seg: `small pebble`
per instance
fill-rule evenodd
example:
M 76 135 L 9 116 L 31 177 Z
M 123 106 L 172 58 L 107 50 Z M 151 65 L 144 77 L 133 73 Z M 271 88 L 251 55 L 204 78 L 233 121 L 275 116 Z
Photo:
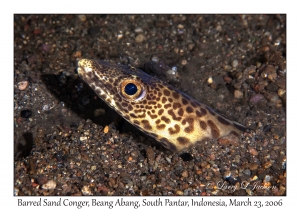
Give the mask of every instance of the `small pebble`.
M 239 90 L 235 90 L 234 93 L 234 97 L 239 99 L 243 98 L 243 93 Z
M 249 150 L 250 154 L 254 155 L 252 156 L 257 156 L 258 154 L 257 150 L 256 150 L 252 148 L 250 149 Z
M 56 185 L 56 182 L 54 180 L 50 180 L 48 181 L 44 184 L 42 185 L 42 189 L 51 190 L 51 189 L 55 189 Z
M 244 174 L 250 176 L 251 175 L 251 171 L 249 169 L 245 169 L 243 172 Z
M 246 191 L 249 196 L 253 195 L 253 191 L 249 189 L 246 189 Z
M 188 43 L 188 50 L 191 51 L 194 49 L 195 45 L 194 43 L 190 43 L 189 45 Z
M 231 64 L 233 68 L 236 68 L 238 65 L 238 60 L 234 60 L 234 62 L 233 60 Z
M 186 171 L 183 171 L 181 175 L 183 176 L 181 177 L 187 178 L 188 176 L 188 171 L 184 170 Z
M 81 191 L 83 194 L 84 195 L 93 195 L 89 187 L 88 186 L 84 186 L 81 190 Z
M 177 190 L 176 193 L 178 195 L 183 195 L 184 194 L 181 190 Z
M 227 135 L 229 136 L 220 137 L 222 138 L 218 139 L 218 143 L 221 145 L 233 145 L 238 146 L 239 144 L 239 138 L 237 136 L 233 135 Z
M 227 178 L 231 176 L 231 171 L 226 171 L 224 174 L 224 178 Z
M 86 16 L 84 15 L 78 15 L 78 18 L 81 19 L 79 20 L 83 22 L 86 21 Z
M 272 177 L 270 175 L 266 175 L 264 178 L 264 182 L 270 182 Z
M 19 90 L 25 90 L 28 86 L 28 81 L 22 81 L 18 83 L 18 86 Z
M 175 66 L 173 67 L 171 67 L 173 68 L 169 70 L 168 69 L 167 74 L 173 75 L 176 75 L 177 73 L 177 67 Z
M 179 49 L 180 48 L 176 47 L 175 46 L 174 51 L 177 55 L 179 53 Z
M 185 27 L 181 24 L 178 24 L 177 28 L 179 29 L 183 29 Z
M 252 177 L 251 181 L 255 181 L 255 180 L 259 179 L 258 176 L 257 177 L 256 175 Z
M 255 104 L 259 102 L 263 99 L 264 99 L 264 96 L 260 94 L 256 94 L 252 96 L 250 100 L 251 103 Z
M 133 151 L 132 153 L 131 151 L 131 155 L 134 157 L 138 157 L 138 152 L 137 151 Z
M 271 167 L 272 166 L 272 162 L 271 161 L 267 161 L 267 162 L 263 164 L 263 167 L 266 169 Z
M 141 43 L 142 42 L 145 40 L 145 36 L 142 34 L 138 34 L 135 39 L 135 42 Z
M 74 52 L 73 57 L 78 58 L 80 58 L 82 56 L 82 52 L 80 50 L 76 50 L 78 51 Z
M 213 82 L 212 76 L 211 78 L 210 76 L 207 80 L 208 84 L 212 84 Z
M 264 95 L 268 100 L 269 101 L 273 103 L 278 103 L 276 102 L 280 99 L 279 98 L 278 94 L 274 93 L 275 92 L 271 92 L 269 93 L 265 93 Z
M 160 59 L 156 56 L 154 56 L 150 59 L 154 62 L 157 63 L 159 60 Z
M 278 91 L 278 95 L 281 97 L 283 97 L 286 92 L 286 91 L 280 88 Z
M 103 131 L 105 134 L 109 132 L 109 126 L 105 126 L 104 131 Z
M 143 33 L 143 29 L 141 28 L 138 28 L 134 29 L 135 33 Z
M 229 65 L 225 64 L 221 67 L 226 71 L 232 70 L 231 69 L 231 67 Z
M 183 66 L 187 64 L 187 60 L 183 59 L 185 60 L 182 60 L 181 64 L 183 65 Z
M 270 80 L 274 82 L 277 77 L 277 75 L 275 67 L 273 65 L 269 65 L 267 66 L 263 69 L 262 74 L 263 75 L 269 79 Z
M 118 41 L 119 40 L 123 38 L 123 34 L 118 34 L 117 37 Z
M 255 163 L 251 163 L 249 168 L 250 168 L 251 171 L 254 171 L 258 169 L 258 164 Z
M 87 140 L 87 137 L 83 136 L 81 138 L 80 136 L 80 141 L 84 141 Z

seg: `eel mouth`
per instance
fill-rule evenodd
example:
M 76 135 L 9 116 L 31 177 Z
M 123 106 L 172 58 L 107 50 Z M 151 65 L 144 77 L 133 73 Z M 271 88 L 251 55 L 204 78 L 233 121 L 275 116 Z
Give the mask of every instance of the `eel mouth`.
M 77 62 L 77 73 L 82 80 L 89 85 L 92 89 L 98 96 L 100 98 L 105 101 L 110 101 L 109 105 L 113 107 L 115 106 L 114 99 L 107 87 L 106 88 L 105 82 L 103 82 L 97 73 L 97 66 L 90 60 L 86 59 L 82 59 Z
M 77 63 L 77 72 L 79 75 L 83 75 L 85 73 L 92 72 L 93 70 L 90 64 L 92 63 L 89 60 L 85 59 L 80 59 Z

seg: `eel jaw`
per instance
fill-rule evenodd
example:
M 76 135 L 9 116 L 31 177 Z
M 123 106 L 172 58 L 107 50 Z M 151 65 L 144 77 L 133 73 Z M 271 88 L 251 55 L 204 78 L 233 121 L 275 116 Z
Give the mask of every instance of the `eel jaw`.
M 115 108 L 115 104 L 114 97 L 112 97 L 108 90 L 105 86 L 101 81 L 99 74 L 95 71 L 95 63 L 92 62 L 92 60 L 84 59 L 82 59 L 78 61 L 77 66 L 77 72 L 80 78 L 86 82 L 94 91 L 101 99 L 107 102 L 109 101 L 109 105 L 114 108 Z

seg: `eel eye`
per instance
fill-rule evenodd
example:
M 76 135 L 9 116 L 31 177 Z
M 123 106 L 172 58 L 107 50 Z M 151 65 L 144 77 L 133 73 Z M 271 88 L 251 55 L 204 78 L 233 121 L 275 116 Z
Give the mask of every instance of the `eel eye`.
M 124 90 L 126 94 L 130 95 L 134 95 L 138 90 L 136 85 L 132 83 L 128 83 L 125 87 Z
M 146 91 L 143 84 L 139 81 L 134 79 L 126 79 L 121 82 L 119 87 L 118 90 L 119 93 L 122 97 L 123 98 L 128 101 L 138 101 L 144 98 L 146 94 Z

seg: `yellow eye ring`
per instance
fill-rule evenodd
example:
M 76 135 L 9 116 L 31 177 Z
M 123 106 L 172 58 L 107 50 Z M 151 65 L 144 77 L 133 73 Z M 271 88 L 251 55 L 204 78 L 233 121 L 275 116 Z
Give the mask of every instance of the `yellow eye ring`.
M 146 95 L 146 91 L 143 84 L 140 82 L 136 80 L 132 79 L 124 79 L 120 84 L 118 92 L 119 92 L 122 97 L 123 98 L 128 101 L 138 101 L 142 100 L 145 96 Z

